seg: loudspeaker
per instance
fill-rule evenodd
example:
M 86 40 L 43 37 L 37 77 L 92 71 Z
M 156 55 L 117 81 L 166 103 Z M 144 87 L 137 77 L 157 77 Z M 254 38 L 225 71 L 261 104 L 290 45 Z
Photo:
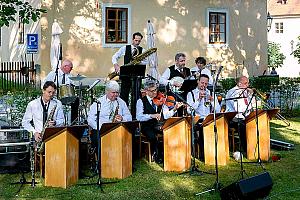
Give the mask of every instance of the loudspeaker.
M 245 179 L 241 180 L 230 185 L 220 190 L 220 193 L 221 199 L 232 200 L 252 200 L 254 199 L 266 197 L 270 192 L 272 188 L 273 184 L 270 174 L 268 172 L 264 172 L 264 173 Z

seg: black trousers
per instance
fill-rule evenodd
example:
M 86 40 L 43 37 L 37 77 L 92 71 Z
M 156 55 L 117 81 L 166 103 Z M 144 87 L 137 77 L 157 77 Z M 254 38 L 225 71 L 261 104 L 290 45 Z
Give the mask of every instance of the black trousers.
M 201 123 L 203 122 L 203 119 L 199 119 L 197 123 L 195 124 L 194 129 L 194 140 L 195 144 L 198 144 L 199 146 L 199 150 L 198 155 L 199 153 L 199 159 L 203 161 L 204 161 L 204 140 L 203 127 Z
M 122 76 L 124 77 L 120 77 L 121 82 L 120 97 L 122 99 L 126 102 L 127 106 L 129 106 L 129 95 L 131 91 L 131 100 L 130 109 L 132 116 L 133 120 L 136 119 L 136 103 L 139 98 L 141 98 L 141 91 L 140 93 L 141 85 L 141 78 L 136 77 Z
M 156 155 L 162 156 L 162 151 L 159 151 L 158 145 L 158 141 L 157 136 L 160 132 L 161 133 L 163 132 L 157 128 L 159 126 L 150 126 L 147 124 L 142 124 L 141 127 L 141 132 L 146 136 L 150 143 L 151 147 L 151 154 L 153 155 L 154 152 L 158 154 Z
M 229 123 L 229 127 L 231 128 L 235 128 L 238 131 L 239 135 L 241 148 L 239 150 L 242 152 L 247 152 L 247 148 L 246 133 L 246 124 L 244 120 L 240 119 L 237 121 L 232 121 Z

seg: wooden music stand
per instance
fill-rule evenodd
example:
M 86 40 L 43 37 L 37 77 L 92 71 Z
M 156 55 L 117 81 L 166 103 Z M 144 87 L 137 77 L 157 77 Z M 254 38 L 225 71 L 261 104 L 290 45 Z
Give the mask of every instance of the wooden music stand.
M 175 171 L 180 172 L 185 171 L 189 169 L 191 165 L 191 130 L 191 126 L 189 122 L 186 118 L 180 117 L 174 117 L 167 119 L 163 126 L 163 130 L 164 156 L 164 171 Z
M 227 113 L 216 113 L 216 122 L 218 138 L 217 148 L 218 150 L 217 154 L 218 164 L 224 166 L 228 164 L 229 162 L 229 154 L 228 133 L 228 124 L 231 119 L 236 115 L 236 112 L 229 112 Z M 213 112 L 206 117 L 202 123 L 203 128 L 204 142 L 204 154 L 205 164 L 210 165 L 215 165 L 215 144 L 214 121 L 214 117 Z
M 100 132 L 101 134 L 101 178 L 115 178 L 122 179 L 127 177 L 132 174 L 132 135 L 138 126 L 138 122 L 122 122 L 118 123 L 106 123 L 102 124 Z
M 263 161 L 268 161 L 270 157 L 270 119 L 276 115 L 278 113 L 279 109 L 271 109 L 269 110 L 258 110 L 258 120 L 259 140 L 259 144 L 258 146 L 257 138 L 256 115 L 256 111 L 251 112 L 246 118 L 245 120 L 246 124 L 246 131 L 247 151 L 247 158 L 250 160 L 258 159 L 258 147 L 259 145 L 260 155 L 260 159 Z
M 59 187 L 66 188 L 71 185 L 76 184 L 78 180 L 79 168 L 79 139 L 87 127 L 88 126 L 82 125 L 80 126 L 54 127 L 50 128 L 46 128 L 43 136 L 43 140 L 45 143 L 45 186 Z

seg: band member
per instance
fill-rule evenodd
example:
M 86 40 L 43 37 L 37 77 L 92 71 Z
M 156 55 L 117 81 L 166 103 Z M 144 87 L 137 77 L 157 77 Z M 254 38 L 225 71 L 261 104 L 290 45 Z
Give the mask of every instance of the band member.
M 126 104 L 119 96 L 119 84 L 115 81 L 112 80 L 107 83 L 105 90 L 105 95 L 97 99 L 97 101 L 93 103 L 90 107 L 90 109 L 88 115 L 88 125 L 93 129 L 93 133 L 91 137 L 92 141 L 92 146 L 96 147 L 97 141 L 97 134 L 95 134 L 97 130 L 97 123 L 99 124 L 99 129 L 100 129 L 103 123 L 115 122 L 128 121 L 132 121 L 132 117 Z M 97 110 L 99 114 L 99 121 L 97 122 Z
M 177 82 L 177 80 L 172 79 L 175 77 L 182 77 L 180 78 L 184 79 L 188 78 L 191 75 L 190 70 L 189 68 L 185 67 L 186 57 L 187 56 L 183 53 L 177 53 L 175 56 L 175 65 L 168 67 L 162 75 L 160 79 L 160 84 L 165 85 L 167 85 L 167 88 L 174 87 L 180 88 L 182 86 L 182 82 Z M 180 94 L 173 94 L 173 92 L 169 90 L 169 93 L 167 94 L 173 95 L 175 96 L 177 101 L 183 101 L 177 96 L 180 95 L 182 99 L 186 99 L 186 96 L 188 91 L 184 91 Z M 177 115 L 180 116 L 186 115 L 185 114 L 186 112 L 183 106 L 178 111 Z
M 133 34 L 132 39 L 132 44 L 121 47 L 112 57 L 112 62 L 114 66 L 115 70 L 115 72 L 119 73 L 120 71 L 120 67 L 118 63 L 118 61 L 123 55 L 124 57 L 124 65 L 130 63 L 135 56 L 140 54 L 144 52 L 145 51 L 140 45 L 141 42 L 143 38 L 142 34 L 138 32 L 137 32 Z M 130 77 L 122 76 L 124 77 L 120 77 L 121 83 L 121 88 L 120 97 L 125 101 L 127 105 L 129 105 L 129 101 L 128 103 L 129 97 L 130 89 L 137 84 L 138 84 L 138 86 L 133 88 L 137 88 L 138 92 L 140 89 L 141 81 L 140 79 L 137 83 L 133 83 L 132 87 L 131 79 Z M 146 60 L 141 62 L 142 66 L 147 64 Z M 137 91 L 132 91 L 133 94 L 137 93 L 135 92 Z
M 204 151 L 203 132 L 203 128 L 201 124 L 206 116 L 212 112 L 214 108 L 214 99 L 211 94 L 210 90 L 207 89 L 207 88 L 209 81 L 209 77 L 205 74 L 201 74 L 197 82 L 197 88 L 188 93 L 187 97 L 187 101 L 188 105 L 190 105 L 195 112 L 195 115 L 200 116 L 200 118 L 198 122 L 195 127 L 195 141 L 199 144 L 200 150 L 199 155 L 201 160 L 202 159 L 204 158 Z M 220 106 L 216 98 L 215 101 L 215 106 L 216 112 L 220 112 Z
M 136 107 L 136 111 L 137 120 L 141 121 L 141 131 L 149 140 L 151 144 L 151 148 L 152 160 L 157 161 L 155 162 L 162 163 L 162 154 L 158 154 L 157 134 L 162 132 L 160 125 L 162 121 L 171 117 L 175 114 L 177 110 L 182 104 L 176 103 L 171 110 L 164 104 L 160 105 L 155 105 L 155 97 L 157 97 L 157 86 L 154 81 L 150 81 L 145 83 L 144 90 L 146 93 L 146 95 L 137 101 Z
M 66 59 L 67 60 L 64 60 L 61 66 L 58 70 L 58 85 L 60 87 L 63 85 L 69 85 L 73 84 L 73 81 L 68 77 L 72 77 L 71 72 L 73 68 L 73 64 L 70 60 Z M 77 119 L 78 115 L 79 99 L 80 98 L 74 98 L 74 102 L 70 103 L 71 109 L 71 122 L 73 122 Z M 45 79 L 45 81 L 52 81 L 55 83 L 57 83 L 57 81 L 56 70 L 52 70 L 47 76 Z M 60 95 L 59 93 L 58 95 Z
M 245 121 L 244 121 L 246 116 L 249 115 L 252 109 L 252 104 L 255 99 L 251 97 L 253 93 L 252 89 L 248 88 L 249 86 L 249 79 L 245 76 L 243 76 L 238 79 L 237 84 L 237 85 L 228 91 L 226 95 L 226 112 L 235 112 L 239 113 L 235 116 L 230 124 L 230 126 L 236 128 L 238 131 L 240 135 L 241 143 L 242 147 L 241 151 L 246 152 L 247 147 L 246 144 L 246 126 Z
M 168 84 L 173 77 L 181 77 L 184 79 L 191 75 L 190 73 L 190 69 L 186 67 L 185 68 L 186 59 L 186 55 L 183 53 L 177 53 L 175 56 L 175 65 L 168 67 L 162 75 L 160 79 L 160 83 L 164 85 L 168 85 Z
M 196 66 L 190 69 L 192 75 L 197 78 L 198 77 L 202 74 L 206 74 L 209 78 L 209 82 L 208 85 L 212 85 L 213 83 L 213 79 L 211 73 L 211 71 L 207 68 L 206 67 L 206 59 L 203 57 L 197 57 L 195 61 L 196 65 Z
M 58 70 L 58 81 L 59 85 L 68 84 L 72 84 L 72 80 L 69 79 L 70 75 L 71 76 L 70 72 L 71 72 L 73 68 L 73 64 L 70 60 L 66 59 L 67 60 L 64 60 L 61 66 Z M 54 81 L 52 82 L 57 83 L 56 76 L 56 70 L 53 70 L 46 76 L 45 81 Z
M 30 102 L 27 106 L 26 111 L 22 120 L 22 124 L 23 128 L 29 132 L 35 133 L 34 134 L 35 139 L 38 143 L 42 139 L 40 135 L 46 122 L 46 126 L 59 126 L 64 124 L 64 118 L 62 106 L 61 102 L 57 99 L 53 99 L 56 89 L 56 84 L 52 81 L 46 81 L 44 85 L 43 84 L 42 96 Z M 54 111 L 53 118 L 46 119 Z

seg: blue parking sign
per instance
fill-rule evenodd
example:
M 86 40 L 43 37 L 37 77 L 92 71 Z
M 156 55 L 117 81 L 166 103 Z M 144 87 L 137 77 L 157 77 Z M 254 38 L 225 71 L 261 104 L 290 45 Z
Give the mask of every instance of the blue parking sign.
M 27 34 L 27 54 L 33 53 L 37 54 L 35 53 L 38 53 L 38 34 Z

